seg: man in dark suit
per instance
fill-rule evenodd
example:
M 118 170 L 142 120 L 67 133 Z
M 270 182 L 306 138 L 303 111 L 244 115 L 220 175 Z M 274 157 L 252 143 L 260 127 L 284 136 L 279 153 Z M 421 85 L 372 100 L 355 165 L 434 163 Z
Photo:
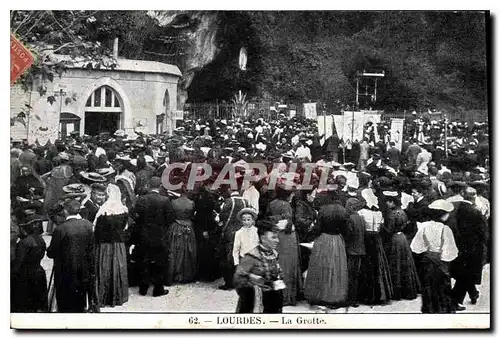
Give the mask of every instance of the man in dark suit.
M 364 243 L 366 226 L 364 220 L 357 212 L 363 204 L 357 199 L 351 196 L 346 203 L 346 209 L 349 214 L 349 218 L 347 224 L 348 231 L 345 237 L 345 244 L 347 257 L 348 277 L 348 295 L 347 299 L 349 304 L 354 307 L 358 307 L 360 301 L 358 296 L 360 285 L 359 286 L 361 271 L 361 263 L 366 254 L 365 241 Z
M 426 194 L 426 187 L 419 182 L 419 179 L 415 179 L 412 184 L 413 184 L 411 193 L 414 200 L 414 202 L 409 203 L 406 212 L 409 221 L 408 225 L 403 231 L 407 237 L 409 244 L 411 241 L 415 235 L 418 229 L 416 223 L 421 222 L 427 221 L 427 216 L 428 206 L 430 203 Z
M 435 163 L 435 164 L 438 169 L 442 167 L 441 166 L 442 161 L 445 157 L 446 156 L 444 146 L 443 148 L 442 142 L 437 142 L 436 145 L 435 149 L 432 152 L 432 159 Z
M 331 155 L 332 159 L 337 162 L 338 161 L 339 153 L 339 146 L 341 142 L 337 135 L 338 134 L 333 134 L 333 135 L 326 139 L 323 145 L 323 154 L 327 154 Z
M 80 207 L 80 202 L 76 200 L 72 199 L 65 202 L 65 208 L 67 216 L 66 221 L 57 227 L 53 233 L 50 245 L 47 251 L 47 257 L 54 259 L 54 269 L 56 296 L 58 308 L 58 312 L 69 313 L 81 313 L 85 311 L 87 299 L 91 294 L 95 277 L 94 266 L 95 266 L 93 225 L 88 220 L 84 219 L 79 215 Z
M 458 257 L 451 263 L 451 272 L 456 281 L 452 291 L 454 301 L 460 306 L 457 307 L 461 310 L 466 309 L 459 304 L 463 304 L 465 296 L 468 292 L 472 304 L 476 304 L 479 294 L 475 286 L 477 284 L 481 284 L 484 252 L 486 237 L 486 222 L 480 211 L 474 206 L 474 202 L 476 195 L 476 189 L 469 187 L 465 189 L 464 200 L 458 203 L 456 214 L 456 226 L 455 239 L 459 252 Z
M 89 198 L 82 201 L 82 207 L 80 213 L 83 218 L 89 220 L 90 222 L 94 222 L 95 217 L 99 209 L 106 199 L 106 185 L 98 183 L 91 184 L 91 193 Z
M 396 147 L 395 142 L 391 141 L 389 149 L 387 150 L 387 154 L 386 156 L 388 160 L 388 165 L 397 171 L 399 168 L 401 161 L 401 153 Z
M 135 210 L 135 218 L 136 224 L 132 232 L 131 243 L 137 246 L 136 250 L 137 260 L 139 262 L 141 275 L 139 285 L 139 294 L 146 295 L 151 282 L 154 287 L 153 292 L 153 296 L 159 296 L 166 295 L 169 291 L 164 289 L 163 284 L 166 278 L 167 256 L 166 234 L 169 226 L 174 222 L 175 216 L 173 208 L 169 198 L 160 194 L 161 179 L 158 177 L 151 177 L 149 184 L 150 192 L 138 198 Z

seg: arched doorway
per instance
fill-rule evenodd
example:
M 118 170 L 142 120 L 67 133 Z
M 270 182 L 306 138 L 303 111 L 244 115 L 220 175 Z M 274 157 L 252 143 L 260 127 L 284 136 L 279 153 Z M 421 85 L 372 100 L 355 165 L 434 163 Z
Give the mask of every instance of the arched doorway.
M 121 128 L 123 123 L 122 118 L 122 114 L 123 112 L 120 97 L 112 87 L 108 86 L 101 86 L 90 95 L 86 103 L 85 112 L 85 129 L 84 133 L 88 135 L 98 135 L 104 132 L 108 132 L 112 134 L 117 130 Z
M 64 137 L 68 136 L 71 132 L 75 131 L 79 132 L 80 130 L 80 126 L 81 118 L 75 114 L 64 112 L 63 111 L 60 115 L 60 129 L 61 137 Z

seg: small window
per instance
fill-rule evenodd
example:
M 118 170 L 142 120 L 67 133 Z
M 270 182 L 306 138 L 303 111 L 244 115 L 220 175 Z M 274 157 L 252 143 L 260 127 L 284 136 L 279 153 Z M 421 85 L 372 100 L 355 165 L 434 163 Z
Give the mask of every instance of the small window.
M 86 103 L 86 107 L 91 107 L 92 101 L 92 95 L 90 96 L 89 97 Z
M 114 107 L 120 107 L 120 104 L 118 99 L 117 96 L 114 96 Z
M 94 92 L 94 107 L 101 107 L 101 88 Z
M 112 107 L 112 98 L 113 94 L 111 89 L 106 87 L 105 90 L 105 107 Z

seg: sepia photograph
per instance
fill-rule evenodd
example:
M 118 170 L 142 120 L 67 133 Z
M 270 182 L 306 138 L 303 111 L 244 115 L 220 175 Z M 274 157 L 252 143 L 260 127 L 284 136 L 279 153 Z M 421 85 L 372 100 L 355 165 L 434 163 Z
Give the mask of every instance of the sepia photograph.
M 10 323 L 12 329 L 107 328 L 257 329 L 462 328 L 487 329 L 491 327 L 492 190 L 491 17 L 490 10 L 157 10 L 10 10 Z

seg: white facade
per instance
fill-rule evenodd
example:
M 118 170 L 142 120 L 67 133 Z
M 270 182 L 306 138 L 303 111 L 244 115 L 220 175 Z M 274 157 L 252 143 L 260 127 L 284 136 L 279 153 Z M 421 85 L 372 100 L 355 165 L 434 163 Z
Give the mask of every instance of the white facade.
M 181 73 L 176 66 L 150 61 L 119 59 L 117 67 L 113 70 L 87 70 L 81 64 L 74 66 L 63 73 L 62 77 L 54 77 L 53 83 L 47 82 L 47 93 L 41 97 L 36 89 L 32 92 L 25 92 L 18 87 L 11 87 L 11 117 L 16 116 L 19 112 L 28 110 L 25 104 L 29 104 L 32 108 L 28 118 L 26 128 L 18 121 L 11 129 L 11 137 L 15 140 L 27 139 L 30 144 L 37 139 L 42 144 L 61 135 L 63 129 L 68 133 L 74 129 L 80 131 L 80 136 L 86 132 L 86 121 L 92 120 L 94 124 L 100 124 L 100 114 L 114 114 L 117 118 L 115 129 L 123 129 L 128 135 L 136 129 L 146 133 L 156 133 L 159 129 L 157 125 L 157 115 L 165 114 L 162 130 L 167 132 L 167 121 L 173 111 L 177 110 L 177 86 Z M 111 94 L 105 98 L 97 98 L 94 107 L 89 107 L 88 102 L 89 98 L 94 98 L 93 93 L 104 85 L 108 89 L 102 93 Z M 74 117 L 75 124 L 66 130 L 59 122 L 60 115 Z M 56 101 L 51 104 L 47 101 L 47 96 L 55 95 Z M 63 89 L 63 96 L 58 95 Z M 110 97 L 112 102 L 110 106 Z

